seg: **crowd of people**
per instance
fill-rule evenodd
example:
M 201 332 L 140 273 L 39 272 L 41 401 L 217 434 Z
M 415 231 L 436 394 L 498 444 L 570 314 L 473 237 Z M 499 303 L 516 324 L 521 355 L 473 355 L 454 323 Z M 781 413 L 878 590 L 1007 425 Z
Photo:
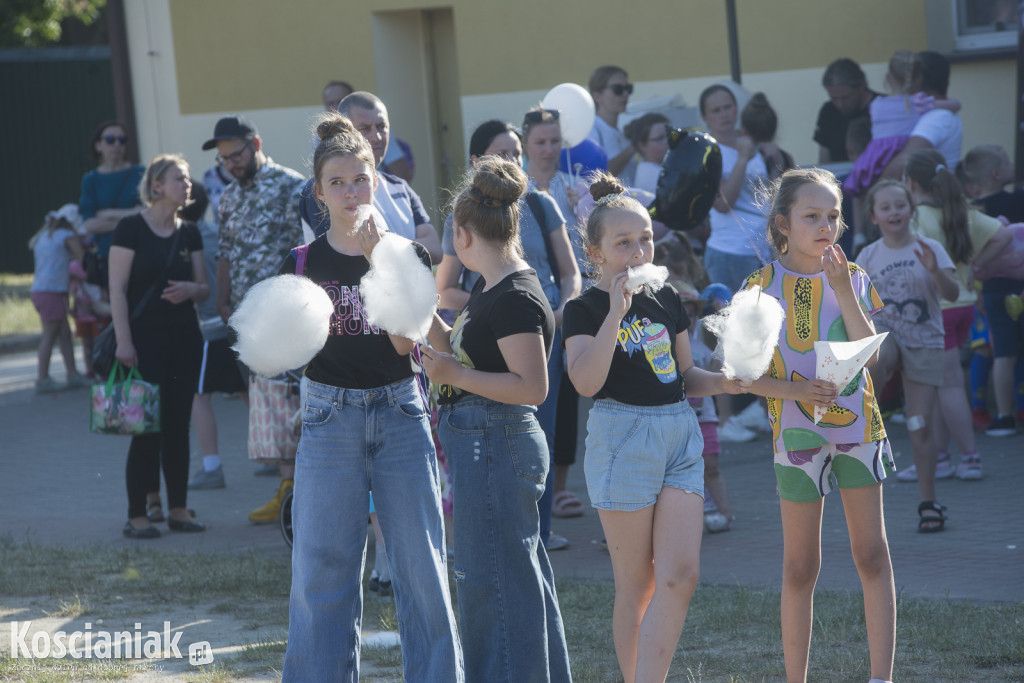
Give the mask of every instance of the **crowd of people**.
M 985 144 L 961 154 L 960 103 L 947 97 L 950 64 L 938 53 L 897 51 L 889 64 L 885 95 L 870 90 L 860 66 L 846 58 L 828 65 L 822 83 L 828 94 L 813 135 L 822 165 L 853 162 L 842 186 L 831 171 L 800 167 L 774 141 L 778 118 L 763 92 L 740 109 L 733 88 L 716 83 L 699 94 L 699 111 L 723 158 L 718 196 L 704 223 L 684 232 L 652 220 L 648 210 L 669 145 L 671 122 L 659 113 L 639 116 L 620 129 L 633 87 L 624 68 L 603 65 L 588 80 L 597 115 L 590 138 L 607 154 L 607 167 L 584 178 L 558 169 L 563 143 L 559 111 L 534 107 L 516 124 L 497 119 L 479 123 L 470 136 L 468 173 L 439 232 L 409 181 L 415 168 L 411 147 L 392 136 L 386 103 L 339 80 L 324 87 L 310 177 L 273 162 L 254 122 L 241 115 L 223 116 L 202 148 L 216 151 L 215 164 L 194 184 L 186 159 L 163 153 L 143 166 L 129 162 L 126 130 L 116 121 L 99 125 L 90 147 L 98 166 L 83 177 L 80 203 L 51 213 L 31 243 L 37 262 L 32 298 L 43 322 L 37 392 L 62 389 L 47 373 L 52 346 L 60 346 L 71 388 L 89 385 L 91 342 L 106 325 L 114 325 L 117 361 L 161 386 L 162 431 L 131 438 L 126 467 L 127 538 L 157 538 L 160 521 L 178 533 L 204 531 L 187 504 L 188 492 L 227 486 L 210 396 L 219 392 L 241 394 L 250 405 L 249 456 L 280 483 L 270 501 L 249 513 L 254 523 L 276 522 L 290 499 L 294 538 L 286 680 L 357 679 L 367 518 L 378 540 L 371 590 L 394 593 L 407 680 L 474 681 L 571 680 L 569 656 L 548 552 L 568 547 L 551 520 L 585 514 L 583 502 L 566 485 L 576 454 L 580 399 L 591 399 L 583 467 L 589 498 L 600 519 L 616 582 L 612 634 L 625 681 L 665 680 L 698 578 L 701 534 L 729 531 L 734 519 L 720 462 L 721 441 L 751 441 L 759 430 L 771 433 L 784 534 L 782 629 L 787 677 L 807 677 L 814 584 L 819 570 L 822 499 L 839 487 L 864 594 L 872 682 L 892 679 L 896 600 L 882 513 L 881 482 L 896 470 L 884 422 L 902 422 L 910 435 L 913 462 L 896 476 L 919 486 L 918 531 L 942 532 L 948 517 L 934 490 L 936 478 L 982 479 L 983 469 L 973 429 L 1013 436 L 1024 405 L 1019 383 L 1024 276 L 1002 257 L 1022 248 L 1007 225 L 1024 221 L 1024 190 L 1005 191 L 1015 180 L 1007 153 Z M 327 343 L 306 368 L 271 379 L 252 374 L 233 354 L 232 314 L 253 285 L 285 272 L 305 276 L 327 291 L 335 305 Z M 425 346 L 366 322 L 358 287 L 384 230 L 411 241 L 422 264 L 435 267 L 440 306 Z M 699 321 L 753 286 L 781 302 L 786 315 L 768 371 L 752 379 L 726 375 Z M 844 387 L 815 377 L 814 342 L 864 339 L 889 332 L 867 368 Z M 633 269 L 655 262 L 666 267 L 669 283 L 634 284 Z M 87 355 L 85 373 L 75 371 L 69 314 Z M 196 429 L 203 465 L 190 475 L 189 425 Z M 448 561 L 454 569 L 458 620 L 448 590 Z M 988 413 L 988 376 L 992 377 L 996 413 Z M 970 396 L 964 390 L 966 353 L 970 358 Z M 169 505 L 163 512 L 160 472 Z

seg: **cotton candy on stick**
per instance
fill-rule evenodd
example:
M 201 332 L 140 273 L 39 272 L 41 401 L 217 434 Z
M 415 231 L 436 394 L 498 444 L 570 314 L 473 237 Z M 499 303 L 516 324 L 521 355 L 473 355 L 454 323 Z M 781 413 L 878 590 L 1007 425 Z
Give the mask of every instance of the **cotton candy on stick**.
M 664 285 L 669 275 L 667 267 L 661 266 L 657 266 L 651 263 L 646 263 L 634 268 L 628 268 L 628 277 L 625 284 L 625 290 L 635 293 L 639 291 L 644 285 L 648 285 L 652 291 L 659 291 Z
M 777 300 L 771 296 L 761 295 L 760 287 L 755 285 L 749 289 L 736 293 L 729 304 L 717 314 L 704 318 L 704 325 L 718 337 L 719 343 L 716 354 L 722 360 L 722 371 L 726 378 L 752 381 L 762 376 L 768 368 L 783 322 L 784 312 Z
M 420 259 L 411 241 L 386 231 L 371 252 L 371 270 L 361 279 L 360 288 L 365 314 L 369 323 L 391 333 L 425 344 L 437 304 L 437 287 L 431 271 Z
M 234 347 L 241 361 L 257 374 L 272 377 L 307 364 L 325 346 L 329 333 L 330 319 L 334 312 L 334 305 L 326 292 L 307 278 L 285 273 L 260 282 L 250 288 L 227 323 L 237 331 L 238 341 Z
M 835 384 L 841 393 L 861 370 L 878 348 L 889 332 L 885 332 L 851 342 L 816 341 L 814 345 L 816 356 L 816 379 L 829 381 Z M 813 423 L 817 424 L 829 409 L 815 406 Z

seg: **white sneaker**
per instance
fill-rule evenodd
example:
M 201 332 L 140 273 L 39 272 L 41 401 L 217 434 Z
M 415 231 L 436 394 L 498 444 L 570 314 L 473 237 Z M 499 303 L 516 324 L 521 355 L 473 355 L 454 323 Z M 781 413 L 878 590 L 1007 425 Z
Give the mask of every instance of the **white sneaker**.
M 569 547 L 569 541 L 564 537 L 554 533 L 550 533 L 547 543 L 545 544 L 545 548 L 548 552 L 564 549 Z
M 718 533 L 730 530 L 732 520 L 720 512 L 704 513 L 704 528 L 710 533 Z
M 957 473 L 957 469 L 952 463 L 948 455 L 937 461 L 936 468 L 935 479 L 947 479 L 953 476 Z M 911 466 L 898 472 L 897 479 L 904 482 L 916 482 L 918 478 L 916 471 L 916 466 L 912 465 Z
M 735 416 L 724 423 L 719 425 L 719 437 L 720 441 L 733 442 L 748 442 L 757 439 L 757 433 L 747 429 L 736 423 Z
M 739 413 L 731 418 L 738 425 L 746 429 L 756 431 L 770 431 L 771 428 L 768 415 L 758 400 L 748 406 Z
M 976 456 L 968 459 L 963 459 L 956 469 L 956 477 L 961 480 L 968 481 L 974 481 L 983 479 L 983 472 L 980 457 Z
M 896 477 L 898 481 L 905 482 L 916 482 L 917 480 L 916 465 L 910 465 L 909 467 L 898 471 Z
M 705 486 L 704 493 L 704 513 L 707 514 L 713 512 L 717 512 L 718 508 L 716 503 L 707 488 Z
M 957 468 L 952 463 L 948 453 L 945 457 L 937 461 L 935 479 L 947 479 L 953 477 L 957 472 Z

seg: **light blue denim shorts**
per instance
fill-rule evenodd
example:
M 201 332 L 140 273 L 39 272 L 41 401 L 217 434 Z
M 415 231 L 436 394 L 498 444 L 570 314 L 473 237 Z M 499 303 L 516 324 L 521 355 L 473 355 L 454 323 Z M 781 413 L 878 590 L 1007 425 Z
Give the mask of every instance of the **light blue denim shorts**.
M 703 440 L 696 415 L 687 401 L 661 406 L 638 406 L 625 404 L 609 399 L 601 399 L 595 402 L 588 419 L 584 468 L 589 495 L 593 506 L 601 510 L 634 511 L 653 505 L 663 487 L 676 488 L 703 496 L 704 485 Z

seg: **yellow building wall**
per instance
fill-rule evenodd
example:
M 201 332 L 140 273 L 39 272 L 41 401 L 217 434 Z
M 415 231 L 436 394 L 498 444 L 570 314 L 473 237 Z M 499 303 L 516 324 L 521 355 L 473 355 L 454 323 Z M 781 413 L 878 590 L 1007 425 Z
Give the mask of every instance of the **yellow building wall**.
M 401 35 L 405 24 L 415 36 L 415 10 L 435 8 L 413 0 L 373 0 L 359 4 L 346 0 L 150 0 L 126 3 L 135 96 L 143 154 L 180 150 L 201 171 L 213 163 L 213 154 L 199 150 L 220 115 L 243 112 L 256 122 L 274 159 L 306 173 L 311 152 L 310 122 L 321 108 L 320 93 L 324 83 L 337 77 L 386 96 L 394 129 L 413 146 L 417 156 L 416 188 L 429 204 L 435 190 L 430 126 L 410 106 L 424 91 L 391 82 L 389 76 L 407 62 L 409 78 L 419 78 L 425 65 L 414 57 L 426 47 L 374 37 Z M 465 139 L 477 123 L 494 116 L 515 122 L 555 84 L 569 81 L 584 84 L 594 66 L 609 63 L 623 65 L 636 85 L 634 100 L 678 93 L 694 105 L 703 86 L 730 77 L 726 21 L 723 0 L 638 0 L 626 6 L 619 0 L 524 0 L 513 5 L 495 0 L 451 0 L 458 70 L 448 76 L 456 81 Z M 814 163 L 818 151 L 811 138 L 818 108 L 827 97 L 819 82 L 826 64 L 844 55 L 860 61 L 874 90 L 882 90 L 885 62 L 894 50 L 929 48 L 925 0 L 817 0 L 736 0 L 743 84 L 749 91 L 764 90 L 780 115 L 778 142 L 802 163 Z M 982 141 L 1013 147 L 1015 62 L 1003 60 L 954 64 L 950 93 L 963 101 L 964 149 Z
M 461 68 L 457 76 L 463 96 L 531 90 L 566 81 L 585 82 L 592 68 L 603 63 L 623 64 L 638 81 L 661 81 L 730 73 L 724 2 L 720 0 L 638 0 L 625 9 L 621 0 L 525 0 L 511 5 L 504 0 L 450 0 L 457 26 L 456 39 Z M 321 85 L 340 76 L 362 89 L 374 86 L 371 15 L 376 12 L 432 8 L 431 4 L 407 0 L 379 0 L 361 3 L 320 0 L 214 0 L 173 0 L 170 5 L 182 113 L 285 107 L 316 103 Z M 885 62 L 896 46 L 918 50 L 927 46 L 923 1 L 850 0 L 787 1 L 740 0 L 736 3 L 742 64 L 750 72 L 779 71 L 823 66 L 842 55 L 864 63 Z

